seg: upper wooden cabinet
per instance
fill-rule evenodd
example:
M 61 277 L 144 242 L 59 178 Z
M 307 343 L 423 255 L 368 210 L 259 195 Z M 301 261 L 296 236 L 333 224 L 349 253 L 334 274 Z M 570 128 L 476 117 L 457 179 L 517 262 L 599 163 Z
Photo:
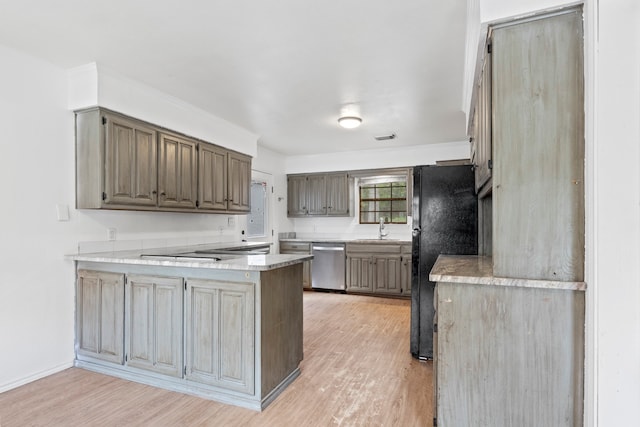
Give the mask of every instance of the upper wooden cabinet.
M 244 212 L 250 212 L 251 172 L 251 157 L 233 152 L 227 153 L 228 161 L 228 200 L 227 209 L 231 211 Z
M 160 134 L 159 145 L 158 172 L 158 206 L 169 207 L 196 208 L 198 179 L 197 172 L 197 143 L 192 140 L 166 134 Z
M 250 212 L 251 157 L 201 141 L 101 108 L 93 108 L 76 112 L 76 207 L 82 209 L 119 209 L 193 212 L 204 211 L 236 213 Z
M 333 173 L 324 173 L 308 174 L 288 175 L 288 217 L 313 216 L 347 216 L 351 215 L 349 195 L 349 175 L 345 172 L 337 172 Z
M 105 127 L 106 136 L 105 141 L 105 178 L 103 199 L 105 204 L 127 204 L 145 206 L 155 206 L 156 202 L 157 173 L 156 168 L 156 131 L 140 123 L 113 115 L 105 114 L 102 122 Z
M 492 84 L 491 61 L 491 44 L 488 44 L 486 54 L 478 87 L 474 117 L 474 129 L 473 134 L 475 153 L 472 160 L 475 168 L 475 175 L 476 191 L 480 192 L 486 184 L 490 186 L 489 180 L 492 176 L 493 159 L 492 152 L 492 113 L 491 92 Z
M 475 127 L 476 184 L 480 195 L 491 194 L 488 204 L 483 204 L 482 216 L 484 241 L 490 242 L 493 259 L 493 271 L 496 276 L 546 280 L 583 281 L 584 263 L 584 123 L 583 18 L 581 8 L 573 8 L 556 13 L 495 25 L 488 30 L 488 47 L 476 92 Z

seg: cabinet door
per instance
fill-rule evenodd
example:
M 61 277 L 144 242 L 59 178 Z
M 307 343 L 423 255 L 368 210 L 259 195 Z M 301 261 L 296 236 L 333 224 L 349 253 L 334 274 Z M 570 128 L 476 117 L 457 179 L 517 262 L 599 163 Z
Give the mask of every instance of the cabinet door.
M 491 84 L 492 80 L 491 69 L 491 53 L 487 53 L 485 59 L 479 85 L 475 119 L 476 131 L 476 150 L 475 171 L 476 191 L 480 190 L 491 177 L 492 173 L 492 122 L 491 99 Z
M 186 208 L 195 209 L 197 197 L 197 145 L 195 141 L 164 134 L 160 134 L 159 144 L 158 175 L 158 206 L 176 208 Z
M 349 207 L 349 198 L 348 177 L 347 173 L 326 174 L 326 188 L 327 210 L 327 215 L 340 216 L 348 216 L 350 212 Z
M 347 290 L 357 292 L 372 292 L 373 290 L 371 266 L 372 264 L 371 257 L 367 256 L 347 256 Z
M 495 163 L 493 174 L 492 210 L 493 216 L 493 271 L 495 276 L 566 281 L 582 281 L 584 269 L 584 127 L 582 14 L 578 9 L 567 13 L 495 29 L 492 36 L 493 112 L 495 119 L 493 131 Z
M 251 174 L 251 158 L 237 153 L 228 153 L 228 166 L 229 170 L 228 181 L 228 193 L 229 197 L 227 210 L 242 212 L 250 212 Z
M 105 114 L 104 118 L 106 122 L 105 159 L 105 185 L 104 204 L 111 204 L 151 206 L 156 206 L 157 186 L 157 149 L 156 132 L 151 128 L 132 120 L 127 120 L 114 115 Z
M 127 365 L 176 377 L 181 377 L 183 364 L 182 357 L 183 280 L 179 278 L 144 276 L 130 275 L 127 279 L 126 323 L 127 339 Z
M 186 308 L 186 379 L 251 394 L 254 390 L 254 359 L 255 355 L 254 336 L 254 283 L 227 283 L 220 281 L 196 279 L 188 279 L 187 283 Z
M 76 300 L 76 350 L 78 355 L 84 355 L 119 364 L 123 364 L 124 320 L 124 274 L 110 273 L 87 270 L 78 270 Z
M 288 208 L 287 212 L 288 216 L 303 216 L 307 214 L 307 199 L 306 195 L 307 191 L 307 181 L 306 176 L 289 176 L 287 179 L 287 206 Z
M 323 175 L 311 175 L 307 176 L 307 206 L 309 215 L 326 215 L 327 211 L 326 184 L 326 176 L 322 174 Z
M 403 295 L 411 295 L 412 269 L 412 263 L 410 255 L 402 255 L 401 262 L 401 267 L 400 271 L 401 279 L 400 277 L 401 285 L 401 291 Z
M 198 183 L 198 206 L 200 209 L 223 210 L 227 210 L 227 151 L 218 147 L 208 144 L 200 143 L 198 154 L 199 160 Z
M 372 278 L 373 282 L 374 292 L 378 293 L 395 294 L 401 294 L 401 260 L 400 256 L 375 256 L 372 258 L 373 262 L 373 269 L 374 273 Z

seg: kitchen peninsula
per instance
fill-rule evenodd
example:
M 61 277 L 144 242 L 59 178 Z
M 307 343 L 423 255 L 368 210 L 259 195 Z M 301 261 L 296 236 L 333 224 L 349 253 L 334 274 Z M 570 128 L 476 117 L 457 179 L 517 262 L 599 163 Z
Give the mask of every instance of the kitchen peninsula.
M 75 340 L 76 366 L 134 381 L 261 411 L 300 374 L 299 364 L 302 359 L 302 262 L 312 259 L 312 255 L 247 255 L 242 252 L 253 245 L 247 242 L 233 246 L 216 244 L 158 249 L 79 254 L 67 256 L 76 262 L 76 336 Z

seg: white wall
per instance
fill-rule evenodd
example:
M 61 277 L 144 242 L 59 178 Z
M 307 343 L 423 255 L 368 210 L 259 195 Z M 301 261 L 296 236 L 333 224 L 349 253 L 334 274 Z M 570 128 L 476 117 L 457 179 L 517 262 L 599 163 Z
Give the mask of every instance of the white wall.
M 74 119 L 67 103 L 67 75 L 66 71 L 0 45 L 0 112 L 3 135 L 0 159 L 0 182 L 4 182 L 0 230 L 0 349 L 0 392 L 72 365 L 74 355 L 74 265 L 63 256 L 77 251 L 80 242 L 86 251 L 95 248 L 118 248 L 236 240 L 240 236 L 238 227 L 227 227 L 227 215 L 184 214 L 74 210 L 75 181 Z M 57 204 L 69 207 L 70 221 L 57 222 L 56 209 Z M 105 242 L 109 226 L 117 229 L 117 242 Z
M 458 142 L 371 150 L 363 150 L 355 152 L 345 152 L 303 156 L 291 156 L 286 158 L 285 166 L 287 173 L 303 173 L 383 168 L 398 167 L 408 167 L 433 164 L 437 161 L 445 160 L 468 159 L 470 154 L 470 147 L 467 141 Z M 291 229 L 283 229 L 283 231 L 295 231 L 299 237 L 334 238 L 376 238 L 378 234 L 378 226 L 369 224 L 360 225 L 357 216 L 334 218 L 296 218 L 290 220 Z M 394 239 L 411 240 L 412 223 L 410 219 L 406 225 L 392 224 L 387 225 L 388 237 Z
M 636 426 L 640 417 L 640 169 L 640 31 L 640 3 L 636 0 L 588 2 L 586 22 L 590 31 L 587 49 L 591 62 L 587 64 L 587 120 L 591 119 L 587 125 L 587 149 L 592 155 L 586 166 L 592 170 L 592 192 L 587 195 L 587 220 L 591 241 L 587 241 L 587 254 L 592 262 L 588 266 L 588 340 L 592 341 L 592 356 L 595 394 L 592 398 L 595 410 L 594 423 L 588 425 L 611 426 Z
M 256 157 L 257 151 L 257 135 L 235 125 L 183 101 L 144 84 L 130 79 L 100 64 L 92 63 L 69 70 L 69 109 L 74 110 L 98 105 L 194 137 Z

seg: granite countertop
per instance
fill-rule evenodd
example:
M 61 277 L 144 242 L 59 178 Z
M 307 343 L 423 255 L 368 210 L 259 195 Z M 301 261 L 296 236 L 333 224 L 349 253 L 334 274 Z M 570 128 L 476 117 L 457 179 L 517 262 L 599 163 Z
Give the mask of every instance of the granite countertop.
M 163 248 L 157 248 L 138 250 L 70 254 L 65 258 L 77 261 L 154 266 L 188 268 L 195 268 L 252 271 L 266 271 L 284 267 L 312 259 L 313 255 L 288 255 L 276 254 L 258 255 L 228 254 L 216 255 L 214 251 L 264 246 L 266 243 L 250 242 L 239 242 L 234 244 L 224 243 L 219 243 Z M 209 258 L 181 257 L 175 257 L 171 254 L 195 253 L 197 251 L 210 251 L 212 257 L 216 256 L 220 260 L 213 260 Z M 157 256 L 164 253 L 168 256 Z
M 314 243 L 354 243 L 377 244 L 412 244 L 411 240 L 387 239 L 352 239 L 330 238 L 280 238 L 279 241 L 282 242 Z
M 493 276 L 493 263 L 491 257 L 458 255 L 440 255 L 437 260 L 432 269 L 429 277 L 431 281 L 440 282 L 474 284 L 500 286 L 541 288 L 552 289 L 584 291 L 586 288 L 586 282 L 571 282 L 498 277 Z

